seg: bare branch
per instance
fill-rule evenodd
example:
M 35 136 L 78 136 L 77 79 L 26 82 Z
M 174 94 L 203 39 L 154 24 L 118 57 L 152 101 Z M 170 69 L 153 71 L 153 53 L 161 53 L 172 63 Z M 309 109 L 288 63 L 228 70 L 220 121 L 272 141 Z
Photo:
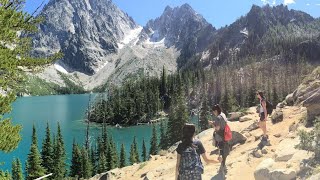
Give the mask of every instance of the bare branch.
M 30 17 L 25 20 L 25 24 L 26 23 L 29 21 L 30 21 L 31 18 L 33 18 L 35 13 L 38 12 L 38 11 L 40 8 L 45 2 L 45 0 L 42 1 L 42 2 L 30 16 Z

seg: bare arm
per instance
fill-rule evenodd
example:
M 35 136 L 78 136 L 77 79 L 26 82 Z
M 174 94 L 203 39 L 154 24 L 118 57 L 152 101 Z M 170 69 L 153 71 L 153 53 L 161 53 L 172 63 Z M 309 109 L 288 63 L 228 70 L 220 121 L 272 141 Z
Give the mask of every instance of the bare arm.
M 267 120 L 267 114 L 266 101 L 263 101 L 262 103 L 263 111 L 264 109 L 265 120 Z
M 179 154 L 177 154 L 177 158 L 176 167 L 175 177 L 177 177 L 174 179 L 178 180 L 179 170 L 180 161 L 181 155 Z
M 219 161 L 211 159 L 207 159 L 209 158 L 207 157 L 206 153 L 204 153 L 200 155 L 202 156 L 202 157 L 206 163 L 219 163 Z

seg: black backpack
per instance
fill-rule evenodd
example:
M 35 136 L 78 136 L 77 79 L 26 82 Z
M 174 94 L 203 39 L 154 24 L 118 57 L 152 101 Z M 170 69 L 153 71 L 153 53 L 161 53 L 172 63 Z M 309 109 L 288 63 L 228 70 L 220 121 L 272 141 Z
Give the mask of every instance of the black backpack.
M 273 105 L 270 101 L 266 101 L 266 107 L 268 116 L 269 115 L 271 115 L 273 111 Z

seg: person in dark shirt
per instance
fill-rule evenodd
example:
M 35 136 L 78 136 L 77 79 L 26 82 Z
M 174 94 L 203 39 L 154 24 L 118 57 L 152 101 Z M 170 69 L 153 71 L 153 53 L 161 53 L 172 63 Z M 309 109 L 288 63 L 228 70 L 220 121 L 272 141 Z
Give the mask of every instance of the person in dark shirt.
M 216 117 L 214 121 L 209 121 L 209 124 L 213 125 L 215 130 L 213 136 L 214 139 L 217 147 L 219 148 L 219 156 L 222 156 L 222 160 L 219 172 L 227 173 L 226 162 L 227 156 L 228 156 L 230 152 L 230 148 L 229 143 L 224 140 L 224 132 L 227 121 L 225 120 L 223 116 L 221 116 L 222 109 L 221 109 L 220 105 L 216 104 L 218 105 L 214 105 L 212 109 L 213 113 Z
M 203 145 L 200 140 L 194 139 L 195 131 L 195 126 L 192 124 L 185 124 L 183 128 L 183 136 L 182 141 L 178 146 L 176 150 L 177 152 L 176 174 L 176 180 L 201 180 L 201 175 L 203 172 L 203 167 L 200 156 L 201 155 L 205 162 L 208 163 L 218 163 L 222 160 L 221 159 L 215 160 L 208 159 L 205 148 L 204 149 Z M 194 153 L 190 153 L 190 150 L 192 150 L 196 152 Z M 186 165 L 189 165 L 189 163 L 191 167 L 186 167 Z M 184 158 L 189 158 L 192 160 L 186 159 L 181 159 Z M 188 156 L 186 155 L 188 152 L 186 151 L 189 151 L 189 152 Z M 190 157 L 191 156 L 197 156 L 195 157 Z M 183 169 L 183 168 L 187 168 L 188 169 Z

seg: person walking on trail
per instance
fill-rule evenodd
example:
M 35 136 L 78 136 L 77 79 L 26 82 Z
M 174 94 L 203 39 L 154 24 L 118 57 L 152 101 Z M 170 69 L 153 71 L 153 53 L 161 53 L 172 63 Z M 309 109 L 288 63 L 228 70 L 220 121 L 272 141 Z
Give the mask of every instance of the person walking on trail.
M 266 100 L 262 91 L 257 91 L 256 96 L 257 94 L 257 96 L 260 101 L 260 106 L 258 110 L 259 115 L 260 119 L 259 123 L 259 127 L 262 129 L 263 133 L 262 141 L 268 141 L 268 138 L 266 124 L 268 114 L 267 111 L 267 105 Z
M 225 141 L 225 129 L 227 124 L 227 120 L 221 115 L 222 111 L 221 106 L 217 104 L 212 107 L 213 114 L 217 117 L 215 121 L 209 121 L 209 124 L 213 125 L 215 130 L 214 129 L 213 139 L 214 137 L 216 147 L 219 148 L 219 157 L 222 156 L 222 160 L 221 165 L 218 172 L 219 173 L 227 174 L 226 161 L 228 154 L 229 156 L 230 150 L 230 146 L 228 141 Z
M 200 140 L 194 139 L 195 131 L 195 125 L 191 124 L 185 124 L 183 128 L 183 136 L 182 141 L 178 146 L 176 150 L 177 152 L 176 175 L 175 179 L 178 180 L 202 180 L 201 176 L 203 173 L 203 167 L 200 156 L 201 155 L 205 162 L 208 163 L 218 163 L 222 160 L 221 159 L 215 160 L 209 159 L 206 154 L 205 147 L 204 149 L 203 145 Z

